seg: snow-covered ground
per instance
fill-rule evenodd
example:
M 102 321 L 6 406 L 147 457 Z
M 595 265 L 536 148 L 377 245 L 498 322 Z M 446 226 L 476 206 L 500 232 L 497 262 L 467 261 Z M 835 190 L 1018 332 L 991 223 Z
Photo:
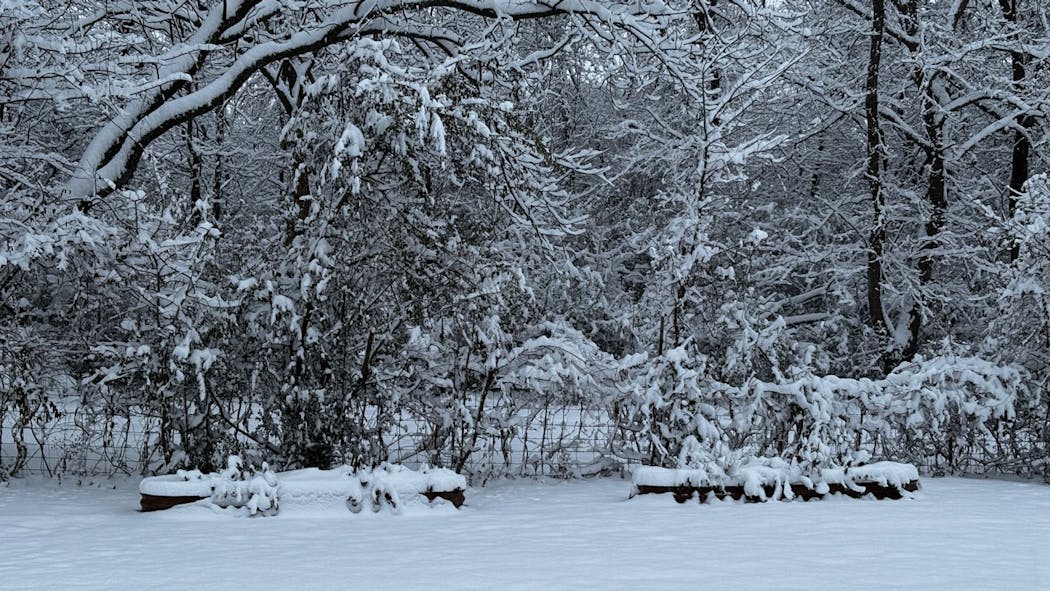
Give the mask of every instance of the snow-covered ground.
M 1044 589 L 1050 587 L 1050 485 L 950 478 L 925 480 L 915 500 L 885 501 L 838 499 L 816 502 L 677 504 L 667 495 L 627 498 L 631 482 L 618 479 L 571 481 L 505 481 L 469 491 L 466 508 L 412 506 L 401 515 L 351 514 L 341 503 L 325 498 L 309 504 L 283 505 L 279 516 L 259 518 L 236 517 L 200 505 L 154 513 L 138 513 L 135 482 L 118 484 L 116 489 L 57 484 L 52 481 L 16 482 L 0 490 L 0 589 L 72 589 L 498 589 L 502 591 L 563 589 Z

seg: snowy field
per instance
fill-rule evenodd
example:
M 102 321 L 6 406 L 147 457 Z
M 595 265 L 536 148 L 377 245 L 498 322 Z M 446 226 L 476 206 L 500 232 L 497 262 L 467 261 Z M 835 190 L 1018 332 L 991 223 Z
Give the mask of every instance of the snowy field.
M 645 496 L 627 500 L 631 482 L 617 479 L 570 481 L 508 481 L 469 491 L 465 508 L 409 506 L 402 515 L 353 514 L 332 500 L 284 507 L 277 517 L 245 519 L 195 505 L 149 514 L 137 513 L 136 481 L 100 488 L 43 481 L 14 483 L 0 490 L 0 589 L 77 589 L 479 589 L 520 590 L 576 589 L 1045 589 L 1050 585 L 1050 485 L 952 478 L 923 480 L 924 488 L 913 501 L 881 501 L 840 499 L 808 503 L 676 505 L 669 496 Z

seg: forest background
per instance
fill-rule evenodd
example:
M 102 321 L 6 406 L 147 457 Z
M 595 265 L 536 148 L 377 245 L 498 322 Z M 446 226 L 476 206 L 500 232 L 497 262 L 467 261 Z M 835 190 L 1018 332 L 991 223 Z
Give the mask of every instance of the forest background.
M 779 0 L 512 1 L 508 0 L 0 0 L 0 479 L 27 471 L 161 473 L 185 467 L 213 470 L 237 452 L 281 468 L 404 461 L 446 465 L 480 479 L 519 474 L 580 474 L 616 470 L 629 463 L 731 466 L 745 454 L 776 455 L 810 469 L 880 458 L 912 461 L 933 472 L 993 472 L 1050 478 L 1050 194 L 1047 115 L 1050 108 L 1050 16 L 1037 0 Z M 575 422 L 550 436 L 552 411 Z

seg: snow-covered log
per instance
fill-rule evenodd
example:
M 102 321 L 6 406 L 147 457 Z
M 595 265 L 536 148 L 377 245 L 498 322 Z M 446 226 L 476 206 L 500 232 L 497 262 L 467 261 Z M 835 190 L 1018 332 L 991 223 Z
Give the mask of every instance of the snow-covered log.
M 315 503 L 346 503 L 348 508 L 355 513 L 367 506 L 375 512 L 387 509 L 396 513 L 407 503 L 421 502 L 432 503 L 440 498 L 458 508 L 465 502 L 466 478 L 448 469 L 424 467 L 419 470 L 412 470 L 401 465 L 385 464 L 373 469 L 355 469 L 345 466 L 329 470 L 311 468 L 275 473 L 265 468 L 258 470 L 244 468 L 239 458 L 233 456 L 226 471 L 204 474 L 196 470 L 180 471 L 175 474 L 144 478 L 140 483 L 141 510 L 145 512 L 166 509 L 177 505 L 206 500 L 219 507 L 241 509 L 250 514 L 276 515 L 278 506 L 292 506 Z
M 893 499 L 910 498 L 920 487 L 918 470 L 910 464 L 885 461 L 845 468 L 823 469 L 817 478 L 808 477 L 797 464 L 790 464 L 778 458 L 753 458 L 728 473 L 714 473 L 705 469 L 674 469 L 646 466 L 637 468 L 633 474 L 633 486 L 631 495 L 671 493 L 680 504 L 695 497 L 701 502 L 727 498 L 757 502 L 800 498 L 806 501 L 839 494 L 854 498 L 860 498 L 869 495 L 876 499 Z

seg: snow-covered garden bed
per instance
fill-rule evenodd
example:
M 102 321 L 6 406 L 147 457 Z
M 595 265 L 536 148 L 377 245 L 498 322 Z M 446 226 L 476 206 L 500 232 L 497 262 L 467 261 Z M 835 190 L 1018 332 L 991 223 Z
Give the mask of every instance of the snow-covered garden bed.
M 271 515 L 277 513 L 280 504 L 292 504 L 326 498 L 345 502 L 348 509 L 356 514 L 366 507 L 376 512 L 386 509 L 397 513 L 404 504 L 424 500 L 429 503 L 441 498 L 458 508 L 465 502 L 466 481 L 463 476 L 444 468 L 425 468 L 415 471 L 399 465 L 384 464 L 374 469 L 356 469 L 346 466 L 328 470 L 312 468 L 276 473 L 265 467 L 257 470 L 250 466 L 245 467 L 239 457 L 233 455 L 226 470 L 218 473 L 204 474 L 196 470 L 179 472 L 175 474 L 143 478 L 139 486 L 141 512 L 167 509 L 176 505 L 207 500 L 218 507 L 236 509 L 251 515 Z
M 754 458 L 727 472 L 716 466 L 704 468 L 676 469 L 645 466 L 634 470 L 632 495 L 670 493 L 681 503 L 695 497 L 701 502 L 729 497 L 736 500 L 743 499 L 750 502 L 763 502 L 769 500 L 815 499 L 834 494 L 840 494 L 855 498 L 870 495 L 877 499 L 899 499 L 908 497 L 919 489 L 918 471 L 913 465 L 886 461 L 845 468 L 821 469 L 817 475 L 806 475 L 799 467 L 778 458 Z

